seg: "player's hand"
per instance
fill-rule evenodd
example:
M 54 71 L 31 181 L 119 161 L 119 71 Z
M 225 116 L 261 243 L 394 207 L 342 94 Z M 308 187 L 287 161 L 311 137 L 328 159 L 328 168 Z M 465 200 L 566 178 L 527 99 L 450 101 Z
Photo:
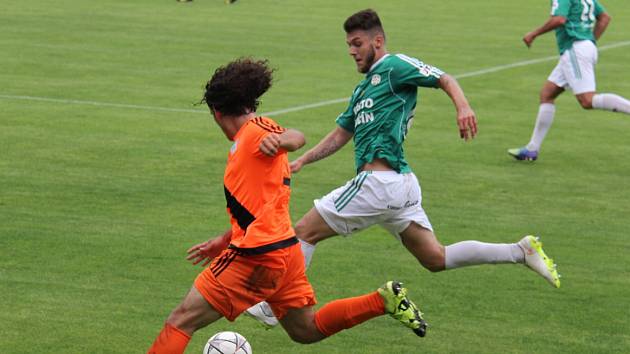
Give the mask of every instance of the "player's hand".
M 268 156 L 272 157 L 276 155 L 280 147 L 281 140 L 279 135 L 275 133 L 270 133 L 264 138 L 260 144 L 259 148 L 262 153 Z
M 533 32 L 528 32 L 523 38 L 523 42 L 527 45 L 528 49 L 532 44 L 536 37 Z
M 220 254 L 227 246 L 225 242 L 222 237 L 218 237 L 196 245 L 187 250 L 188 255 L 186 259 L 192 262 L 193 265 L 196 265 L 203 261 L 204 263 L 200 265 L 204 267 L 211 262 L 213 258 Z
M 291 173 L 296 173 L 300 171 L 304 164 L 302 160 L 298 158 L 299 159 L 293 160 L 295 161 L 290 162 L 290 167 Z
M 471 108 L 467 107 L 458 111 L 457 121 L 461 138 L 465 140 L 473 139 L 477 134 L 477 120 L 475 114 Z

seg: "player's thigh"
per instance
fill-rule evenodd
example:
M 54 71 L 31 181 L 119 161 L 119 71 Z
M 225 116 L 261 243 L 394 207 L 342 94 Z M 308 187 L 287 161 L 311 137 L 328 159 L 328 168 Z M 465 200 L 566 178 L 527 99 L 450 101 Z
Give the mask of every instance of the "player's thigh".
M 555 83 L 551 81 L 547 80 L 544 84 L 540 94 L 540 103 L 553 103 L 556 98 L 562 93 L 564 92 L 564 88 Z
M 407 228 L 400 233 L 402 243 L 416 258 L 423 266 L 431 271 L 440 271 L 445 269 L 445 256 L 444 247 L 437 239 L 433 231 L 414 222 L 411 222 Z
M 197 330 L 206 326 L 221 318 L 223 316 L 213 308 L 199 292 L 195 287 L 192 287 L 184 299 L 175 309 L 170 315 L 167 322 L 176 327 L 190 334 L 191 334 Z
M 301 343 L 311 343 L 319 341 L 327 337 L 319 331 L 315 323 L 315 312 L 312 306 L 304 306 L 306 307 L 290 309 L 284 317 L 279 321 L 292 340 Z
M 579 104 L 585 109 L 591 109 L 593 108 L 592 103 L 593 97 L 595 94 L 595 92 L 583 92 L 585 93 L 576 94 L 575 96 Z
M 315 244 L 327 238 L 334 236 L 338 234 L 335 230 L 333 230 L 320 214 L 317 208 L 313 207 L 296 223 L 295 230 L 298 238 L 311 244 Z

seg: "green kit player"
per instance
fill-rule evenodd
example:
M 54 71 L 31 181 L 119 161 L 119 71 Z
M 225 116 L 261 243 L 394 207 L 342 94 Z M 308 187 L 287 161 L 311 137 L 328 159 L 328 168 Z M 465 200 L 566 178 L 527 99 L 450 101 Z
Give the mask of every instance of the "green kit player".
M 577 100 L 584 109 L 599 109 L 630 114 L 630 101 L 620 96 L 609 93 L 596 94 L 595 66 L 598 59 L 596 42 L 605 31 L 611 19 L 598 0 L 552 0 L 551 16 L 544 25 L 525 35 L 523 40 L 529 48 L 535 39 L 539 36 L 555 29 L 560 56 L 559 61 L 545 83 L 540 93 L 540 104 L 536 122 L 530 142 L 526 146 L 519 148 L 509 149 L 508 153 L 518 160 L 536 160 L 542 143 L 553 121 L 555 113 L 555 100 L 567 87 L 571 89 Z
M 404 157 L 403 143 L 411 125 L 417 101 L 418 87 L 440 88 L 451 98 L 456 109 L 460 137 L 466 140 L 473 138 L 477 132 L 476 117 L 456 80 L 439 69 L 402 54 L 389 54 L 385 47 L 385 35 L 378 15 L 372 10 L 363 10 L 349 17 L 344 24 L 349 53 L 356 63 L 358 71 L 366 75 L 354 90 L 347 109 L 336 120 L 338 126 L 313 148 L 291 163 L 292 172 L 298 172 L 306 165 L 331 155 L 354 138 L 356 177 L 314 202 L 314 206 L 297 224 L 295 229 L 308 265 L 317 243 L 335 235 L 347 235 L 378 223 L 400 241 L 423 266 L 433 272 L 480 264 L 513 263 L 526 264 L 541 275 L 555 287 L 561 286 L 554 263 L 543 252 L 541 243 L 532 236 L 527 236 L 515 243 L 503 244 L 492 244 L 475 241 L 466 241 L 447 246 L 440 244 L 433 232 L 433 228 L 422 206 L 421 190 L 417 179 Z M 270 325 L 274 323 L 271 313 L 263 303 L 249 309 L 248 313 Z

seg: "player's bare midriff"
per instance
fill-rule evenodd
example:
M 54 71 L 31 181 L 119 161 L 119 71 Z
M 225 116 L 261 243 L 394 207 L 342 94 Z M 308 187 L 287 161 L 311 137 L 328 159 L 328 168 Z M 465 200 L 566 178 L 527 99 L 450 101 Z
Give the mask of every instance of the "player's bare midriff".
M 361 167 L 361 171 L 389 171 L 394 170 L 389 164 L 386 160 L 379 158 L 375 158 L 373 161 L 365 164 Z

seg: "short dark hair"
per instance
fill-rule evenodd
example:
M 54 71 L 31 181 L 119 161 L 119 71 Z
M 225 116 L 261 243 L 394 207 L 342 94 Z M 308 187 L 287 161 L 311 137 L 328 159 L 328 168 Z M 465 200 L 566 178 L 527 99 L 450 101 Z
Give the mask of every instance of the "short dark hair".
M 264 94 L 272 85 L 272 75 L 274 70 L 268 67 L 268 60 L 255 60 L 251 58 L 245 57 L 233 61 L 224 66 L 217 68 L 212 77 L 206 84 L 204 96 L 201 102 L 205 102 L 210 109 L 218 111 L 226 115 L 241 115 L 251 111 L 255 111 L 259 104 L 258 98 Z
M 358 12 L 348 17 L 344 23 L 344 29 L 346 33 L 350 33 L 356 30 L 373 31 L 375 30 L 383 34 L 384 32 L 380 19 L 378 15 L 374 10 L 370 9 L 366 9 Z

